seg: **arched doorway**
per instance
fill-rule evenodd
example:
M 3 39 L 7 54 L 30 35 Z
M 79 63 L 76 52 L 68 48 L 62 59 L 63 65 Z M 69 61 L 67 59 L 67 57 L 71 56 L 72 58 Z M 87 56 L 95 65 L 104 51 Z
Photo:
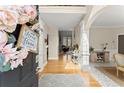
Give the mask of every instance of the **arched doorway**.
M 107 6 L 97 13 L 95 18 L 91 25 L 90 30 L 90 32 L 89 39 L 90 37 L 89 44 L 91 48 L 89 49 L 94 50 L 95 54 L 93 54 L 92 58 L 90 55 L 90 61 L 94 61 L 94 62 L 99 60 L 103 62 L 103 63 L 106 62 L 112 62 L 113 60 L 113 55 L 114 53 L 118 53 L 118 47 L 121 48 L 121 46 L 118 46 L 118 35 L 123 35 L 124 31 L 123 32 L 124 26 L 124 19 L 123 15 L 124 17 L 123 11 L 124 13 L 124 6 Z M 97 59 L 98 55 L 100 56 L 101 54 L 102 59 Z M 105 54 L 107 55 L 104 55 L 104 52 L 108 52 L 106 53 Z M 107 56 L 106 58 L 104 57 Z M 120 45 L 122 45 L 121 43 Z M 93 57 L 94 56 L 96 57 Z

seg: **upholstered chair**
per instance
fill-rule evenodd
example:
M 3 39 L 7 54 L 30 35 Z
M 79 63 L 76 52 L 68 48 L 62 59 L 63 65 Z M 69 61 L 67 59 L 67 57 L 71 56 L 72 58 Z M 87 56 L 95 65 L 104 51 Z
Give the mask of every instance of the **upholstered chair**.
M 119 76 L 119 70 L 123 72 L 124 72 L 124 55 L 122 54 L 114 54 L 114 57 L 116 66 L 117 72 L 117 76 Z

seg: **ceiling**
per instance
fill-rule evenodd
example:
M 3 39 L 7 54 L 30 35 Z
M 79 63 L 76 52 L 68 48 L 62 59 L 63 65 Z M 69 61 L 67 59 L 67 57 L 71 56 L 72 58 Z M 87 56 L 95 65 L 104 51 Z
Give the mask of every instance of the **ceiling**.
M 60 7 L 55 6 L 50 8 L 49 7 L 45 7 L 44 9 L 44 7 L 40 7 L 40 16 L 43 21 L 48 25 L 54 27 L 55 27 L 62 31 L 62 30 L 66 31 L 74 29 L 74 28 L 78 23 L 79 25 L 80 20 L 85 16 L 86 12 L 83 5 L 83 7 L 79 6 L 81 7 L 73 6 L 75 7 L 68 7 L 70 6 L 66 7 L 62 7 L 64 6 Z
M 83 14 L 79 14 L 71 13 L 72 14 L 68 13 L 45 13 L 41 14 L 41 17 L 44 22 L 48 25 L 54 27 L 59 28 L 59 30 L 69 30 L 74 28 L 80 21 L 83 16 L 81 15 Z
M 93 28 L 93 26 L 100 27 L 118 27 L 123 26 L 124 28 L 124 6 L 120 6 L 115 5 L 111 6 L 110 6 L 104 9 L 101 13 L 95 20 L 92 25 Z

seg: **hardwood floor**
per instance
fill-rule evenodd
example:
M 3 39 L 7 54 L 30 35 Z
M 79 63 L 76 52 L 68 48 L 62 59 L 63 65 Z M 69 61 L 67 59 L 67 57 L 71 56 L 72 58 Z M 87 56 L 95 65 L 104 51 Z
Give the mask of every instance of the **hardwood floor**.
M 59 60 L 49 60 L 48 63 L 45 68 L 43 72 L 41 73 L 39 73 L 39 77 L 40 77 L 45 74 L 53 74 L 57 73 L 58 74 L 79 74 L 83 79 L 84 77 L 86 81 L 84 82 L 86 82 L 85 85 L 87 87 L 101 87 L 101 85 L 94 79 L 96 78 L 93 78 L 89 72 L 81 72 L 80 67 L 80 66 L 81 65 L 72 63 L 70 58 L 68 58 L 68 61 L 66 56 L 61 56 L 60 55 Z

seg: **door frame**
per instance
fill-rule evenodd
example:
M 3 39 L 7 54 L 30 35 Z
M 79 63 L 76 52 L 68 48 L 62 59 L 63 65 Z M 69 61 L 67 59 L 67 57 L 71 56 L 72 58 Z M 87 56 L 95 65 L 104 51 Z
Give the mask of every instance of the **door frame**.
M 117 53 L 119 52 L 118 49 L 119 49 L 118 44 L 119 43 L 118 40 L 119 35 L 124 35 L 124 33 L 121 33 L 117 34 L 117 46 L 116 44 L 117 50 L 116 49 Z

